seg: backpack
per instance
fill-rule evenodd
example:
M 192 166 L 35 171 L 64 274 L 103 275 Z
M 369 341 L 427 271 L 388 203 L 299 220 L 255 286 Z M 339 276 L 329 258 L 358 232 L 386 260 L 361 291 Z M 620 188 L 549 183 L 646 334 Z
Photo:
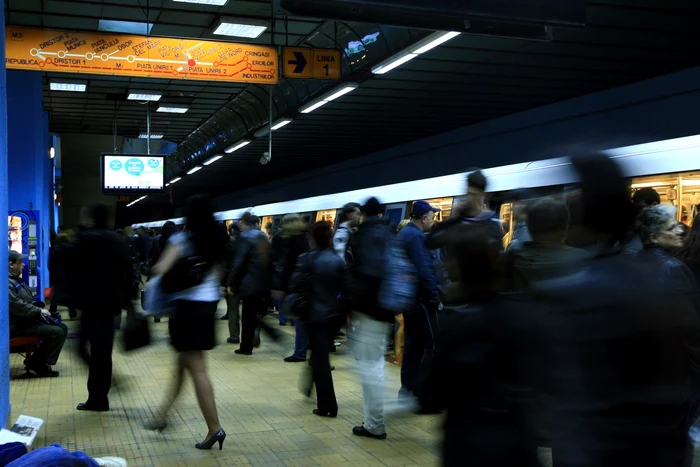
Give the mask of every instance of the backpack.
M 417 289 L 417 274 L 414 266 L 409 259 L 404 248 L 396 239 L 393 239 L 386 252 L 386 258 L 387 266 L 384 277 L 381 283 L 379 298 L 379 306 L 383 309 L 391 311 L 396 315 L 410 310 L 415 304 Z

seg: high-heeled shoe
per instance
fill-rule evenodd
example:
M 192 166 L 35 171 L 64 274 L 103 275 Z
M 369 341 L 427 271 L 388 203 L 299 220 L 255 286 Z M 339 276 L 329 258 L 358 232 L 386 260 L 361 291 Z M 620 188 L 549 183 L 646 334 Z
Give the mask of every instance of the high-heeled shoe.
M 215 443 L 219 442 L 219 449 L 222 450 L 224 441 L 226 437 L 226 433 L 223 429 L 219 429 L 219 431 L 207 440 L 201 443 L 197 443 L 195 446 L 197 449 L 208 450 L 212 448 Z
M 152 420 L 150 421 L 144 422 L 143 426 L 144 426 L 145 429 L 152 431 L 157 431 L 161 432 L 166 428 L 168 424 L 166 420 Z

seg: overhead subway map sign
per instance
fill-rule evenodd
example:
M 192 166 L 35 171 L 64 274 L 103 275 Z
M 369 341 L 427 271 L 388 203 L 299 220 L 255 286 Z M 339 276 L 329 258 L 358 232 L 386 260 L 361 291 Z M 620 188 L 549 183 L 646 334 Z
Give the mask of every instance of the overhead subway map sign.
M 141 77 L 269 84 L 276 84 L 278 80 L 278 55 L 276 49 L 272 47 L 226 42 L 218 42 L 193 39 L 139 36 L 90 32 L 79 32 L 6 26 L 6 68 L 13 69 Z

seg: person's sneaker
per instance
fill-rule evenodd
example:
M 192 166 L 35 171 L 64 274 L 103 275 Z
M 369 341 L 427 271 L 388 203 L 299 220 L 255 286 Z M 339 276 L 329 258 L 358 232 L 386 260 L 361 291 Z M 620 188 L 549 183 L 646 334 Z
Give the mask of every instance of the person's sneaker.
M 94 458 L 98 466 L 103 467 L 127 467 L 128 465 L 126 459 L 117 457 L 104 457 L 100 458 Z
M 292 363 L 301 362 L 305 362 L 306 360 L 306 358 L 297 357 L 292 355 L 283 359 L 286 362 Z
M 231 344 L 240 344 L 240 339 L 234 338 L 229 337 L 228 339 L 227 337 L 227 342 Z
M 58 377 L 60 373 L 54 370 L 48 365 L 34 365 L 29 369 L 39 377 Z
M 354 435 L 362 437 L 366 437 L 374 439 L 381 440 L 386 439 L 387 435 L 384 433 L 377 435 L 373 434 L 367 430 L 362 425 L 354 427 L 352 431 Z
M 252 350 L 251 352 L 247 352 L 240 349 L 238 349 L 233 352 L 236 354 L 241 355 L 245 355 L 249 356 L 252 355 Z

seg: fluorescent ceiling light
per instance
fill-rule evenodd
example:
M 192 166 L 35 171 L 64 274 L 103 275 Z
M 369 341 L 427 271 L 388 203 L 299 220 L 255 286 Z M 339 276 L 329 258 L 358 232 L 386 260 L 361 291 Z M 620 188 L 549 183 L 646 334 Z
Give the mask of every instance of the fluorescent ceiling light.
M 436 47 L 460 35 L 460 32 L 449 32 L 439 31 L 430 35 L 426 38 L 413 45 L 414 49 L 411 53 L 417 54 L 421 54 L 431 50 Z
M 162 139 L 164 135 L 162 134 L 150 134 L 150 139 Z M 140 140 L 141 139 L 148 139 L 149 137 L 149 135 L 145 133 L 143 133 L 139 135 Z
M 331 101 L 336 99 L 348 93 L 353 91 L 360 86 L 356 83 L 346 83 L 339 88 L 335 90 L 333 90 L 329 96 L 324 99 L 327 101 Z
M 263 137 L 269 134 L 269 126 L 267 123 L 265 126 L 253 134 L 257 138 Z
M 305 114 L 317 109 L 331 101 L 336 99 L 358 88 L 360 86 L 356 83 L 346 83 L 313 101 L 310 103 L 300 108 L 300 112 Z
M 167 187 L 171 185 L 169 182 L 164 185 Z
M 128 100 L 149 101 L 157 101 L 161 99 L 162 95 L 163 94 L 151 91 L 134 90 L 130 90 L 127 98 Z
M 85 81 L 77 81 L 55 80 L 50 80 L 50 90 L 55 91 L 86 92 L 87 82 Z
M 195 166 L 186 173 L 189 175 L 194 174 L 196 172 L 202 169 L 202 166 Z
M 222 35 L 236 37 L 251 38 L 257 38 L 267 29 L 268 25 L 267 21 L 241 20 L 233 18 L 220 18 L 217 26 L 213 32 L 214 35 Z
M 205 5 L 220 6 L 224 6 L 227 2 L 229 0 L 173 0 L 174 2 L 185 3 L 189 3 Z
M 452 32 L 438 31 L 429 35 L 429 36 L 414 44 L 409 48 L 393 56 L 372 68 L 372 73 L 377 74 L 384 74 L 402 65 L 424 53 L 442 44 L 459 35 L 459 32 Z
M 170 183 L 171 185 L 176 183 L 181 180 L 181 177 L 176 177 L 172 179 L 169 181 L 169 185 Z
M 372 68 L 372 73 L 377 74 L 384 74 L 400 66 L 417 57 L 417 54 L 407 53 L 404 52 L 399 54 L 384 61 Z
M 135 200 L 128 204 L 127 203 L 127 207 L 130 207 L 135 204 L 141 201 L 147 197 L 148 196 L 142 196 L 142 197 Z
M 216 155 L 203 162 L 203 165 L 207 166 L 217 161 L 223 157 L 223 155 Z
M 325 100 L 320 100 L 316 101 L 301 107 L 300 109 L 300 113 L 306 114 L 311 112 L 329 103 L 329 101 Z
M 153 25 L 152 23 L 136 22 L 125 21 L 107 20 L 99 20 L 98 25 L 98 31 L 109 32 L 115 32 L 132 34 L 149 35 Z
M 162 104 L 158 107 L 157 112 L 174 113 L 178 113 L 182 114 L 186 113 L 189 109 L 189 107 L 184 105 L 168 104 Z
M 273 131 L 277 130 L 287 125 L 292 122 L 292 119 L 283 119 L 279 120 L 274 123 L 273 124 L 271 128 Z
M 49 155 L 51 159 L 54 159 L 55 155 L 55 149 L 54 147 L 50 147 L 49 151 Z
M 244 147 L 251 143 L 251 140 L 242 140 L 225 150 L 225 152 L 229 154 L 235 152 L 235 151 Z

